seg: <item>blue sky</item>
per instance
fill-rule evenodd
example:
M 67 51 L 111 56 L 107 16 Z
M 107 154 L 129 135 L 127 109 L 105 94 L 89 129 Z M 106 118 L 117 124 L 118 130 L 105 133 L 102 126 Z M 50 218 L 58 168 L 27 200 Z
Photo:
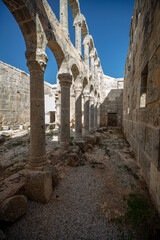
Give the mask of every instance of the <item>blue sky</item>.
M 89 34 L 93 36 L 95 46 L 97 50 L 99 58 L 100 58 L 102 67 L 105 74 L 114 77 L 123 77 L 124 73 L 124 67 L 128 48 L 129 38 L 129 33 L 131 18 L 133 14 L 134 0 L 98 0 L 79 0 L 82 14 L 85 16 L 88 26 L 89 30 Z M 0 1 L 0 30 L 1 34 L 0 41 L 0 60 L 5 62 L 29 73 L 28 69 L 26 65 L 25 52 L 26 49 L 24 40 L 20 29 L 18 25 L 12 15 L 4 4 Z M 46 51 L 49 59 L 46 70 L 45 75 L 45 80 L 51 83 L 56 83 L 57 65 L 54 57 L 48 47 Z M 75 34 L 73 26 L 73 20 L 70 7 L 69 8 L 69 31 L 72 43 L 74 44 L 75 38 Z M 59 0 L 48 0 L 49 3 L 57 17 L 59 20 Z

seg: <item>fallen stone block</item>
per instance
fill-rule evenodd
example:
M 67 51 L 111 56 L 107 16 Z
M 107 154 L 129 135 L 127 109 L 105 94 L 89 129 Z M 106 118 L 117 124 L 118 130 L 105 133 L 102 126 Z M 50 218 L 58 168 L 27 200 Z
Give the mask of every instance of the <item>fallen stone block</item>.
M 25 175 L 27 174 L 27 170 L 25 169 L 26 170 L 22 170 L 17 173 L 14 174 L 10 176 L 1 182 L 0 203 L 1 204 L 2 202 L 8 198 L 12 197 L 16 195 L 24 195 L 25 191 Z
M 78 155 L 76 153 L 72 153 L 68 155 L 67 160 L 67 164 L 70 166 L 76 167 L 79 166 L 80 162 Z
M 26 176 L 25 193 L 28 199 L 32 200 L 37 202 L 46 203 L 50 200 L 52 193 L 53 190 L 52 185 L 52 177 L 50 172 L 36 171 L 30 171 Z
M 14 222 L 26 213 L 27 209 L 27 198 L 23 195 L 18 195 L 11 197 L 2 202 L 0 206 L 0 219 L 1 221 L 10 222 Z

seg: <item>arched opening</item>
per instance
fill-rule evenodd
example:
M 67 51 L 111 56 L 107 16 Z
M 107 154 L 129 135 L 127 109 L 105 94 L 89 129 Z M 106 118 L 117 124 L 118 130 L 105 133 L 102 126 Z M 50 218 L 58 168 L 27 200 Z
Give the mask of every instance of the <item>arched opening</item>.
M 79 83 L 79 77 L 78 79 L 79 71 L 79 70 L 76 64 L 74 63 L 72 64 L 71 62 L 71 71 L 73 76 L 73 80 L 71 88 L 70 101 L 70 117 L 71 127 L 73 127 L 74 129 L 75 125 L 75 115 L 76 107 L 75 109 L 76 98 L 76 94 L 75 90 Z
M 61 0 L 53 0 L 55 1 L 51 0 L 47 0 L 55 15 L 58 21 L 60 21 L 59 18 L 59 12 L 60 10 L 59 5 L 59 1 Z
M 26 60 L 25 55 L 26 47 L 24 38 L 20 28 L 17 22 L 12 14 L 6 5 L 0 0 L 0 23 L 1 21 L 0 29 L 3 34 L 1 34 L 0 55 L 0 88 L 1 92 L 0 97 L 1 102 L 0 107 L 0 126 L 1 130 L 6 129 L 17 129 L 23 125 L 29 126 L 30 109 L 29 84 L 29 71 L 26 65 Z
M 1 34 L 0 54 L 0 59 L 1 61 L 17 68 L 27 73 L 29 73 L 29 71 L 26 65 L 26 60 L 25 55 L 26 47 L 23 35 L 22 34 L 21 30 L 15 19 L 5 4 L 1 1 L 0 2 L 0 22 L 1 22 L 0 26 Z
M 57 83 L 57 75 L 58 69 L 56 60 L 52 52 L 49 48 L 50 47 L 46 47 L 46 52 L 48 59 L 47 66 L 45 71 L 44 78 L 45 81 L 44 86 L 45 112 L 45 124 L 51 128 L 54 128 L 58 120 L 59 110 L 58 92 Z

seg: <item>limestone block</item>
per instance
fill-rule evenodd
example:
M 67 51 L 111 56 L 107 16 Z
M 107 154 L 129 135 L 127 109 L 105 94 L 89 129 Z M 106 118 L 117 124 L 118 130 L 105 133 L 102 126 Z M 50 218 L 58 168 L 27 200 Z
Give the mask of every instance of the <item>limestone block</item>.
M 14 222 L 19 218 L 25 214 L 27 210 L 27 198 L 25 196 L 21 195 L 17 195 L 12 197 L 11 197 L 2 202 L 0 206 L 0 219 L 1 221 Z
M 139 146 L 134 137 L 132 135 L 130 138 L 130 142 L 129 142 L 133 151 L 138 164 L 139 164 Z
M 141 123 L 136 123 L 134 127 L 135 129 L 134 128 L 135 132 L 136 140 L 139 144 L 141 147 L 142 148 L 144 148 L 145 144 L 145 124 Z
M 90 136 L 85 136 L 83 137 L 85 142 L 88 144 L 90 144 L 95 145 L 96 141 L 95 137 L 96 139 L 96 137 L 92 135 L 88 135 Z
M 146 138 L 145 150 L 148 155 L 151 159 L 151 160 L 158 169 L 160 166 L 160 129 L 158 128 L 156 128 L 149 126 L 146 125 L 146 136 L 145 140 Z
M 47 172 L 37 171 L 30 171 L 26 176 L 26 182 L 25 189 L 25 193 L 28 199 L 39 202 L 46 203 L 50 200 L 53 189 L 52 188 L 52 178 L 51 173 Z
M 154 201 L 158 209 L 158 210 L 160 214 L 160 171 L 158 171 L 157 167 L 152 163 L 151 162 L 150 175 L 150 185 L 149 189 L 153 199 L 154 199 Z
M 149 186 L 150 178 L 150 169 L 151 161 L 147 155 L 141 147 L 140 145 L 139 150 L 139 163 L 141 171 L 142 174 L 148 186 Z
M 79 166 L 80 162 L 78 155 L 75 153 L 70 153 L 67 158 L 67 164 L 70 166 L 76 167 Z
M 48 172 L 51 173 L 52 179 L 52 186 L 53 190 L 58 184 L 59 180 L 58 172 L 56 168 L 52 165 L 48 165 L 50 166 L 46 166 L 43 170 L 44 172 Z

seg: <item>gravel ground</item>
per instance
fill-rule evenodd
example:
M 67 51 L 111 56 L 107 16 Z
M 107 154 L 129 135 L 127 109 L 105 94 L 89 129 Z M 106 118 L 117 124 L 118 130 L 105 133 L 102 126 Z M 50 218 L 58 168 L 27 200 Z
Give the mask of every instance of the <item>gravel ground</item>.
M 148 193 L 145 184 L 130 150 L 127 142 L 124 140 L 122 135 L 117 136 L 112 133 L 101 134 L 101 143 L 85 154 L 86 158 L 85 164 L 77 167 L 68 167 L 62 166 L 62 170 L 63 176 L 53 193 L 51 201 L 47 204 L 43 204 L 29 201 L 27 214 L 13 224 L 6 226 L 2 229 L 9 240 L 137 240 L 147 240 L 151 238 L 144 237 L 144 231 L 140 232 L 132 226 L 125 224 L 121 224 L 111 220 L 119 219 L 124 216 L 127 210 L 127 203 L 125 199 L 131 193 L 144 195 L 148 198 Z M 155 240 L 160 238 L 154 238 Z
M 8 238 L 6 239 L 22 240 L 20 239 L 27 240 L 42 240 L 55 240 L 77 240 L 81 239 L 85 240 L 121 239 L 121 233 L 114 224 L 108 224 L 102 214 L 101 215 L 99 197 L 101 190 L 105 183 L 96 173 L 96 169 L 91 168 L 88 164 L 75 168 L 71 168 L 68 175 L 62 180 L 56 190 L 55 190 L 51 200 L 48 204 L 42 204 L 33 202 L 29 202 L 29 209 L 26 215 L 21 219 L 11 226 L 5 229 L 5 233 Z

